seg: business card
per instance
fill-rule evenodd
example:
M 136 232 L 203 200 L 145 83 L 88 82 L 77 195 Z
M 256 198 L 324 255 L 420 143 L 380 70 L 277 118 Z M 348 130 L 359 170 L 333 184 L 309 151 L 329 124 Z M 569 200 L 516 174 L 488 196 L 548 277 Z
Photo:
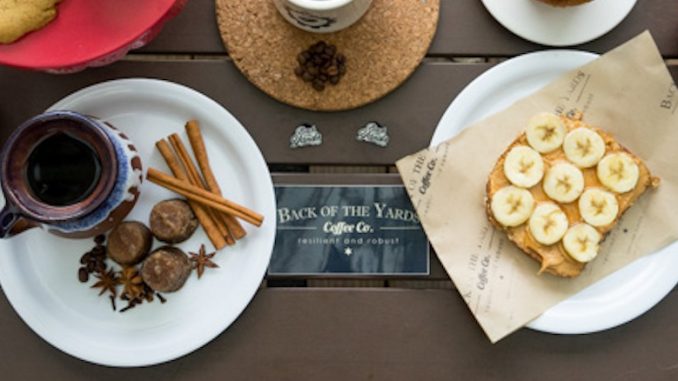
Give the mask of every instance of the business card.
M 275 190 L 277 202 L 277 233 L 269 271 L 269 275 L 416 275 L 425 275 L 429 273 L 429 243 L 404 187 L 400 185 L 330 185 L 322 186 L 278 185 Z

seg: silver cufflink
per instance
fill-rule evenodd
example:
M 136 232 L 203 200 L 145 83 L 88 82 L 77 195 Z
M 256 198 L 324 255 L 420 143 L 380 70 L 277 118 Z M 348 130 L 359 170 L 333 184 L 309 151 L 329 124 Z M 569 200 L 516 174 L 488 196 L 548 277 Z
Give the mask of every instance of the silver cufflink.
M 358 130 L 356 138 L 359 141 L 370 143 L 376 145 L 380 147 L 386 147 L 390 140 L 388 133 L 388 128 L 379 124 L 378 122 L 369 122 L 363 127 Z
M 294 132 L 290 138 L 290 148 L 294 149 L 299 148 L 311 146 L 318 146 L 322 144 L 322 135 L 315 125 L 307 124 L 302 124 L 296 128 Z

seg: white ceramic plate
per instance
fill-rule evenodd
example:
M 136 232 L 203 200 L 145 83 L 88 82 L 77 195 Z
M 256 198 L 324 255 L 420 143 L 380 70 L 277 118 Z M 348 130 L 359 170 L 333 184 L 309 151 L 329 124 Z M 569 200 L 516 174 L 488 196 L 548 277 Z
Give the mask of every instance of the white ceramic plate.
M 257 229 L 243 222 L 248 235 L 234 246 L 223 249 L 215 258 L 219 269 L 208 269 L 199 281 L 194 273 L 179 292 L 165 294 L 168 302 L 144 304 L 124 313 L 112 312 L 109 297 L 98 297 L 98 292 L 79 282 L 77 276 L 80 255 L 93 247 L 93 240 L 69 240 L 56 237 L 36 229 L 0 242 L 0 283 L 14 309 L 37 334 L 56 347 L 76 357 L 95 363 L 113 366 L 144 366 L 172 360 L 203 346 L 227 328 L 245 308 L 259 287 L 270 259 L 275 233 L 275 200 L 270 174 L 258 147 L 240 123 L 220 105 L 194 90 L 169 82 L 146 79 L 127 79 L 103 83 L 78 91 L 55 104 L 50 109 L 66 109 L 96 116 L 111 122 L 131 138 L 141 155 L 144 168 L 151 166 L 170 172 L 154 147 L 154 142 L 176 131 L 185 137 L 183 125 L 188 119 L 197 119 L 201 124 L 212 166 L 226 197 L 262 213 L 265 217 L 264 225 Z M 151 206 L 158 201 L 176 196 L 160 187 L 145 181 L 137 205 L 127 218 L 147 222 Z M 202 242 L 213 248 L 201 228 L 190 240 L 179 245 L 183 250 L 196 252 Z M 118 308 L 124 307 L 124 302 L 118 301 Z
M 555 46 L 571 46 L 591 41 L 607 33 L 624 20 L 635 4 L 637 0 L 595 0 L 589 3 L 565 8 L 555 7 L 533 0 L 482 0 L 483 4 L 498 22 L 515 34 L 527 40 L 544 45 Z
M 678 282 L 678 243 L 674 243 L 662 251 L 643 257 L 548 310 L 527 326 L 545 332 L 568 334 L 579 334 L 600 331 L 625 323 L 646 312 L 668 294 Z M 557 50 L 527 54 L 502 63 L 485 72 L 465 88 L 449 107 L 443 116 L 433 136 L 431 146 L 436 145 L 454 136 L 464 128 L 511 105 L 516 101 L 538 90 L 564 73 L 587 63 L 596 58 L 595 54 L 576 51 Z

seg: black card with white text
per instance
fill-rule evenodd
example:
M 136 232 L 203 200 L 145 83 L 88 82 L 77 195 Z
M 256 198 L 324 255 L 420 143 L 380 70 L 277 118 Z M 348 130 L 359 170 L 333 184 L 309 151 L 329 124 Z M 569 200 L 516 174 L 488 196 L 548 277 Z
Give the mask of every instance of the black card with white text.
M 404 188 L 398 185 L 352 186 L 302 186 L 282 185 L 276 187 L 277 211 L 277 234 L 269 271 L 269 275 L 313 275 L 317 274 L 358 275 L 424 275 L 429 273 L 429 244 Z

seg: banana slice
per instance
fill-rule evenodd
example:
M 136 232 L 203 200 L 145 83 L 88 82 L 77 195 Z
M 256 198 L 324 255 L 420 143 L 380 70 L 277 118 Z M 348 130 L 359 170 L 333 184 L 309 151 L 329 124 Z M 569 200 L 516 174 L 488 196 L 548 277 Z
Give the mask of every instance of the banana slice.
M 531 216 L 529 220 L 529 226 L 530 232 L 537 242 L 546 245 L 551 245 L 561 240 L 565 234 L 569 225 L 567 217 L 563 211 L 555 204 L 551 202 L 544 202 L 538 204 Z
M 514 227 L 523 224 L 531 216 L 534 206 L 534 200 L 532 194 L 527 190 L 513 186 L 508 186 L 498 190 L 492 197 L 491 204 L 491 208 L 494 218 L 502 225 L 506 227 Z
M 588 128 L 581 127 L 573 130 L 566 135 L 563 145 L 563 149 L 567 159 L 576 165 L 581 168 L 589 168 L 597 164 L 601 159 L 605 153 L 606 148 L 603 138 L 596 132 Z
M 527 140 L 530 146 L 540 153 L 549 153 L 559 148 L 563 143 L 567 131 L 565 126 L 560 117 L 550 113 L 540 113 L 531 118 L 525 131 Z
M 599 188 L 592 188 L 586 190 L 579 199 L 579 210 L 581 215 L 585 222 L 595 227 L 599 227 L 606 226 L 614 222 L 617 217 L 619 210 L 619 205 L 615 195 Z
M 606 187 L 613 191 L 620 193 L 625 193 L 635 188 L 639 179 L 639 168 L 637 164 L 630 155 L 623 153 L 614 153 L 606 156 L 599 163 L 597 169 L 597 175 L 600 182 Z
M 563 245 L 567 253 L 576 261 L 584 263 L 593 260 L 597 255 L 599 250 L 599 246 L 602 236 L 594 227 L 584 223 L 580 223 L 570 228 L 563 238 Z
M 569 163 L 564 161 L 559 161 L 554 164 L 546 173 L 543 184 L 543 188 L 546 194 L 553 200 L 563 203 L 568 203 L 577 199 L 583 191 L 585 186 L 583 173 L 580 169 Z
M 544 166 L 542 158 L 538 152 L 527 146 L 516 146 L 509 151 L 504 162 L 504 173 L 511 183 L 520 187 L 529 188 L 535 185 L 542 179 L 544 172 Z

